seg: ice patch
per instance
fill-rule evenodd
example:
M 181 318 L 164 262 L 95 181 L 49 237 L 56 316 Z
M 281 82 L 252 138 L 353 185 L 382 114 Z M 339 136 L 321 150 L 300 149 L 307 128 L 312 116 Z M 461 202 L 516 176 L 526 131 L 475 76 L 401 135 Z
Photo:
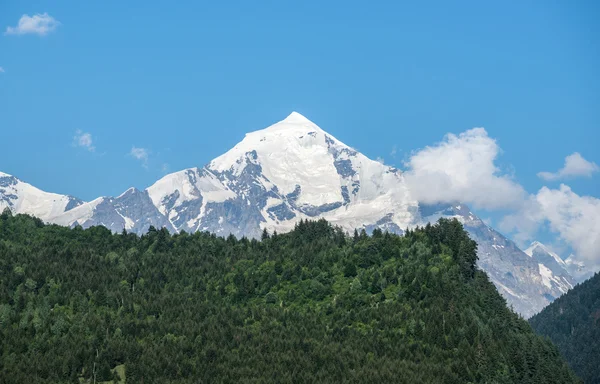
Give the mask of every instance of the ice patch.
M 133 228 L 134 226 L 134 221 L 128 217 L 127 217 L 123 215 L 117 210 L 116 209 L 116 213 L 123 218 L 125 222 L 124 227 L 127 230 L 129 230 Z
M 495 279 L 494 284 L 498 287 L 499 287 L 504 290 L 509 294 L 513 296 L 518 298 L 522 298 L 522 296 L 517 294 L 513 291 L 501 283 L 496 280 Z
M 552 281 L 553 275 L 550 269 L 549 269 L 544 265 L 540 263 L 538 264 L 539 268 L 539 272 L 542 278 L 542 280 L 543 284 L 549 288 L 552 288 L 551 279 Z

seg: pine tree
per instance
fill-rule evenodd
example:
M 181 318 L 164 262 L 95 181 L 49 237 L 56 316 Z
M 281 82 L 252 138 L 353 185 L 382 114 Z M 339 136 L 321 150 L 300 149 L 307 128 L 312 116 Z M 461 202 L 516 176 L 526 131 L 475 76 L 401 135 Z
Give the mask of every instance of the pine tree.
M 264 241 L 270 238 L 270 236 L 267 229 L 265 228 L 264 228 L 261 235 L 261 240 Z

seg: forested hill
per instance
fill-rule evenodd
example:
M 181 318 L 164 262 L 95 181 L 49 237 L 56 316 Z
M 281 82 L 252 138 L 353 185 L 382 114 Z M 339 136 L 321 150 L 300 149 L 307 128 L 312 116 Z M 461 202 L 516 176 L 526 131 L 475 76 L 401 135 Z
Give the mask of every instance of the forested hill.
M 568 383 L 579 382 L 550 342 L 534 334 L 529 324 L 510 311 L 485 274 L 475 268 L 476 244 L 470 240 L 458 221 L 441 220 L 438 224 L 408 232 L 404 238 L 375 230 L 371 238 L 364 233 L 349 237 L 324 221 L 299 223 L 294 231 L 283 235 L 263 234 L 263 241 L 219 237 L 206 233 L 170 235 L 166 230 L 151 229 L 146 235 L 114 234 L 102 226 L 85 229 L 43 225 L 37 218 L 5 212 L 0 218 L 0 383 L 122 382 L 125 375 L 127 383 L 303 382 L 492 383 Z
M 578 285 L 567 293 L 559 298 L 541 312 L 530 319 L 531 326 L 540 334 L 547 336 L 557 345 L 558 349 L 578 375 L 587 383 L 600 383 L 600 273 L 596 273 L 593 277 Z

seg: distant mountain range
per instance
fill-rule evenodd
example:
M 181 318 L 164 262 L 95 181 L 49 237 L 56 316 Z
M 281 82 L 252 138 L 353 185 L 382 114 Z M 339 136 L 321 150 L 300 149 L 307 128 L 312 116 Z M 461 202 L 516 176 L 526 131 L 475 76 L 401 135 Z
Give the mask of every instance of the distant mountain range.
M 511 241 L 484 223 L 464 204 L 422 205 L 413 198 L 400 170 L 370 159 L 338 140 L 295 111 L 285 119 L 265 129 L 248 133 L 240 143 L 202 168 L 190 168 L 167 175 L 143 191 L 131 188 L 117 197 L 101 197 L 89 202 L 69 196 L 44 192 L 10 175 L 0 172 L 0 210 L 8 206 L 13 212 L 31 214 L 45 221 L 62 225 L 88 227 L 100 224 L 114 231 L 146 232 L 150 226 L 165 227 L 171 231 L 208 231 L 225 236 L 230 234 L 257 238 L 263 230 L 283 232 L 291 230 L 300 219 L 325 219 L 351 233 L 357 228 L 370 232 L 376 228 L 402 234 L 404 228 L 422 225 L 442 217 L 454 217 L 461 221 L 474 240 L 479 244 L 479 267 L 486 271 L 500 292 L 514 309 L 529 318 L 574 285 L 573 272 L 580 277 L 586 274 L 585 267 L 572 258 L 565 262 L 537 242 L 524 253 Z

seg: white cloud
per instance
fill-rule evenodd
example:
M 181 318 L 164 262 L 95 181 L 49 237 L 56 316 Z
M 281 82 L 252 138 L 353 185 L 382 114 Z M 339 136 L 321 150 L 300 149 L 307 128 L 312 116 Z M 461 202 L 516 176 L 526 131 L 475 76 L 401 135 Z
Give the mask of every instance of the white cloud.
M 597 164 L 586 160 L 577 152 L 565 157 L 565 166 L 556 172 L 541 172 L 536 175 L 545 180 L 550 181 L 580 176 L 591 177 L 594 172 L 598 172 L 600 169 Z
M 405 164 L 408 169 L 405 173 L 405 178 L 414 197 L 422 203 L 431 204 L 445 202 L 461 202 L 472 205 L 476 208 L 493 209 L 514 208 L 519 207 L 525 197 L 524 189 L 508 175 L 502 174 L 494 162 L 500 151 L 499 147 L 494 139 L 490 138 L 484 128 L 474 128 L 458 135 L 447 134 L 443 141 L 433 146 L 429 146 L 413 154 Z
M 13 35 L 36 34 L 40 36 L 43 36 L 55 30 L 61 23 L 46 13 L 41 14 L 35 14 L 32 16 L 25 14 L 20 18 L 16 27 L 7 27 L 4 35 Z
M 391 158 L 392 156 L 394 159 L 397 153 L 397 145 L 393 145 L 392 149 L 390 153 Z
M 5 73 L 5 71 L 3 67 L 0 67 L 0 73 Z
M 147 168 L 147 164 L 149 155 L 149 150 L 146 149 L 133 146 L 130 152 L 130 155 L 136 159 L 141 161 L 143 166 Z
M 76 146 L 84 148 L 89 151 L 91 152 L 95 151 L 95 147 L 93 146 L 93 142 L 92 137 L 90 133 L 82 132 L 81 130 L 77 130 L 75 135 L 73 139 L 73 144 Z
M 382 158 L 384 157 L 378 156 L 375 160 L 380 163 L 383 164 L 385 163 L 385 160 Z
M 559 238 L 571 247 L 579 259 L 583 260 L 590 266 L 600 270 L 600 199 L 589 196 L 580 196 L 573 192 L 568 185 L 561 184 L 559 189 L 550 189 L 546 187 L 541 188 L 536 195 L 531 195 L 523 206 L 521 210 L 504 218 L 500 226 L 503 231 L 515 231 L 515 239 L 519 241 L 534 240 L 537 230 L 546 225 L 551 232 L 558 234 Z

